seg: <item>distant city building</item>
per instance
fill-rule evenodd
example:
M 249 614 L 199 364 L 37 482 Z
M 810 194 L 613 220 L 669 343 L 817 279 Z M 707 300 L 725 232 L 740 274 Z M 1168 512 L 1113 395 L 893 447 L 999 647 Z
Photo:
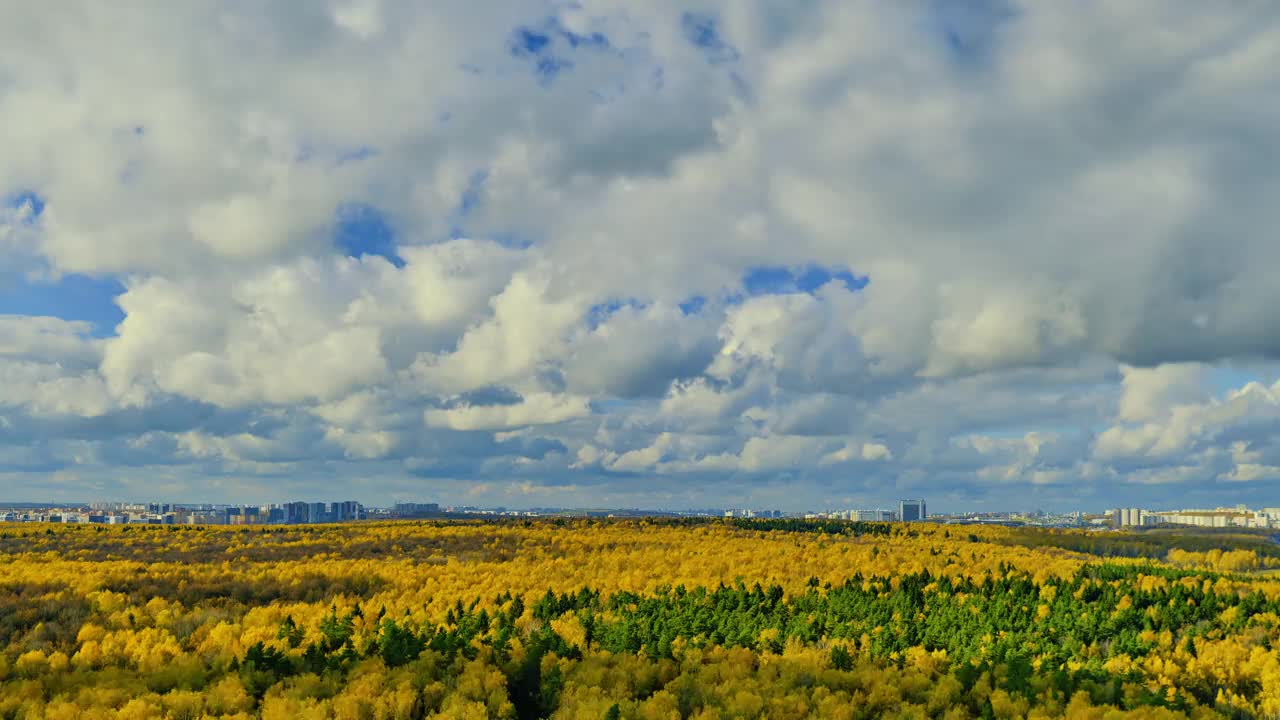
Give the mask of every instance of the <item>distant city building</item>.
M 763 510 L 741 509 L 732 509 L 724 511 L 724 518 L 778 518 L 782 517 L 782 512 L 778 510 Z
M 296 501 L 262 506 L 246 505 L 100 502 L 91 505 L 41 506 L 25 503 L 0 508 L 0 522 L 114 525 L 167 525 L 175 523 L 209 525 L 307 524 L 437 515 L 445 512 L 508 517 L 534 517 L 545 514 L 598 516 L 639 517 L 652 515 L 695 516 L 719 516 L 730 518 L 774 518 L 785 517 L 870 522 L 902 521 L 912 522 L 930 519 L 924 498 L 900 500 L 897 511 L 877 508 L 861 508 L 785 513 L 778 510 L 751 509 L 668 511 L 650 512 L 636 509 L 576 511 L 562 509 L 508 510 L 503 508 L 443 507 L 437 503 L 401 502 L 388 509 L 367 509 L 357 501 L 313 502 Z M 1077 510 L 1063 513 L 1000 511 L 970 512 L 936 516 L 931 521 L 961 524 L 1031 525 L 1048 527 L 1137 528 L 1159 525 L 1176 525 L 1207 528 L 1280 528 L 1280 507 L 1253 509 L 1242 503 L 1234 506 L 1209 509 L 1155 510 L 1121 506 L 1096 514 Z
M 290 502 L 283 505 L 284 523 L 289 524 L 304 524 L 308 522 L 308 505 L 303 502 Z
M 881 509 L 845 509 L 843 510 L 830 510 L 818 512 L 807 512 L 802 515 L 806 519 L 827 519 L 866 522 L 892 522 L 898 518 L 896 511 Z M 782 513 L 777 511 L 776 517 L 782 517 Z
M 226 524 L 233 525 L 255 525 L 264 523 L 268 517 L 267 513 L 262 512 L 261 508 L 253 506 L 244 506 L 240 507 L 230 507 L 225 509 Z
M 1144 519 L 1149 513 L 1139 508 L 1120 508 L 1113 511 L 1113 518 L 1114 522 L 1117 527 L 1141 527 L 1144 523 Z
M 330 522 L 344 522 L 359 519 L 363 508 L 359 503 L 352 501 L 329 503 L 326 514 L 326 520 Z
M 905 499 L 900 501 L 898 517 L 904 522 L 909 522 L 925 520 L 927 517 L 926 504 L 924 499 Z
M 1266 511 L 1252 511 L 1241 505 L 1234 509 L 1220 508 L 1209 510 L 1190 509 L 1175 511 L 1165 511 L 1153 513 L 1158 522 L 1170 524 L 1187 525 L 1199 527 L 1238 527 L 1267 528 L 1272 526 L 1272 516 Z
M 393 514 L 402 517 L 437 514 L 440 512 L 440 505 L 436 503 L 397 502 L 393 507 Z

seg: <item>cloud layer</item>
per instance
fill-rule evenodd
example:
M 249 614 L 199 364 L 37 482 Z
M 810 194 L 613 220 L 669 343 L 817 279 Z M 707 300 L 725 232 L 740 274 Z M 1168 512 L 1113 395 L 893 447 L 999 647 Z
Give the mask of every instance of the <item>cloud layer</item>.
M 1210 8 L 1196 2 L 1072 3 L 713 2 L 665 3 L 392 2 L 157 4 L 117 8 L 70 0 L 8 8 L 0 46 L 0 420 L 0 482 L 14 498 L 273 499 L 293 494 L 355 493 L 368 502 L 425 498 L 520 505 L 779 506 L 885 504 L 902 495 L 926 495 L 937 509 L 992 506 L 1101 507 L 1127 502 L 1280 502 L 1276 360 L 1280 353 L 1276 144 L 1280 18 L 1262 4 Z M 68 284 L 86 275 L 124 315 L 114 326 L 76 308 Z M 6 301 L 62 295 L 45 310 Z

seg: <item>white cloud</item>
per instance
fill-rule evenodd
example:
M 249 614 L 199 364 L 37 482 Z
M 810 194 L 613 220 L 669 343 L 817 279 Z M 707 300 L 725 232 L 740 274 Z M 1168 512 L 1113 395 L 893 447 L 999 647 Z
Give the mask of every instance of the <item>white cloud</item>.
M 0 358 L 22 358 L 81 364 L 96 364 L 101 355 L 100 343 L 89 337 L 93 327 L 88 322 L 68 321 L 53 317 L 40 317 L 13 315 L 0 315 Z
M 662 460 L 664 455 L 671 445 L 672 437 L 669 433 L 663 433 L 649 446 L 626 452 L 613 458 L 607 463 L 607 467 L 611 470 L 622 472 L 631 472 L 651 470 Z
M 594 329 L 581 328 L 570 341 L 571 348 L 564 363 L 566 383 L 575 390 L 609 396 L 629 397 L 665 395 L 673 381 L 698 377 L 711 362 L 716 349 L 715 328 L 706 318 L 687 318 L 676 308 L 660 305 L 639 309 L 628 307 L 620 308 Z
M 863 460 L 873 461 L 888 460 L 892 460 L 892 452 L 887 446 L 881 443 L 863 443 L 861 450 L 861 456 Z
M 523 383 L 538 370 L 541 363 L 548 361 L 562 349 L 565 335 L 583 317 L 586 307 L 579 297 L 556 298 L 545 273 L 517 273 L 502 292 L 492 298 L 493 316 L 468 329 L 453 352 L 422 355 L 413 369 L 415 376 L 427 386 L 454 392 L 462 392 L 497 383 Z
M 382 22 L 380 2 L 353 2 L 340 5 L 332 9 L 332 16 L 335 24 L 364 40 L 368 40 L 382 31 Z
M 460 482 L 511 474 L 517 496 L 520 481 L 635 498 L 634 474 L 671 479 L 648 490 L 658 497 L 704 498 L 675 486 L 677 477 L 748 484 L 786 476 L 815 496 L 857 464 L 861 496 L 936 488 L 957 498 L 1034 497 L 1082 482 L 1182 483 L 1228 494 L 1214 483 L 1270 484 L 1279 466 L 1277 388 L 1259 384 L 1224 393 L 1209 380 L 1225 362 L 1280 359 L 1275 192 L 1280 188 L 1272 156 L 1280 27 L 1261 7 L 1210 8 L 1188 1 L 1099 7 L 1021 3 L 957 53 L 927 4 L 716 2 L 705 5 L 735 59 L 715 63 L 681 31 L 681 4 L 604 1 L 554 7 L 502 0 L 480 13 L 469 3 L 360 0 L 295 5 L 139 5 L 110 11 L 111 33 L 98 33 L 99 4 L 71 1 L 14 7 L 0 31 L 0 294 L 70 273 L 113 274 L 125 285 L 117 334 L 98 340 L 86 323 L 0 315 L 0 416 L 9 444 L 48 439 L 39 461 L 109 477 L 111 461 L 174 463 L 173 486 L 211 481 L 202 471 L 286 473 L 310 461 L 346 463 L 338 473 Z M 750 293 L 741 280 L 763 267 L 803 274 L 817 268 L 869 277 L 865 289 L 836 279 L 803 292 Z M 392 238 L 358 260 L 336 244 L 342 207 L 376 207 Z M 518 26 L 546 35 L 546 48 L 526 53 L 513 46 Z
M 590 413 L 586 397 L 558 396 L 548 393 L 532 393 L 522 398 L 520 402 L 508 405 L 483 406 L 465 405 L 456 408 L 426 410 L 425 419 L 428 426 L 449 428 L 455 430 L 504 430 L 529 426 L 555 424 L 584 417 Z
M 359 459 L 373 459 L 385 457 L 399 444 L 400 438 L 396 433 L 381 431 L 354 432 L 339 428 L 329 428 L 325 434 L 326 440 L 342 447 L 348 457 Z
M 118 335 L 106 344 L 103 371 L 116 396 L 135 402 L 156 391 L 178 394 L 222 406 L 238 406 L 256 403 L 282 404 L 335 399 L 352 389 L 384 380 L 388 371 L 381 349 L 383 328 L 348 320 L 342 315 L 361 296 L 367 276 L 380 272 L 358 261 L 340 261 L 326 265 L 307 260 L 292 267 L 275 269 L 245 281 L 183 284 L 153 279 L 129 288 L 118 300 L 127 313 Z
M 1123 367 L 1122 393 L 1118 411 L 1119 418 L 1126 421 L 1140 421 L 1151 420 L 1161 417 L 1178 405 L 1202 402 L 1207 399 L 1204 384 L 1205 367 L 1195 364 L 1184 363 L 1163 365 L 1152 368 Z
M 100 376 L 95 371 L 72 375 L 56 365 L 25 362 L 16 362 L 0 359 L 0 407 L 7 406 L 27 407 L 34 416 L 52 416 L 67 415 L 85 417 L 101 417 L 114 408 L 115 404 Z

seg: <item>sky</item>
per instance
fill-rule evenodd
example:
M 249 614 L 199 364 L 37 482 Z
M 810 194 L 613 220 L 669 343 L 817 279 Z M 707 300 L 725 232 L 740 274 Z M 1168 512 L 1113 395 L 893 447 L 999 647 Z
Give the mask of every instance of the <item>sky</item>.
M 768 0 L 403 2 L 398 0 L 0 3 L 0 440 L 0 498 L 15 501 L 149 500 L 239 502 L 354 498 L 375 506 L 399 500 L 516 507 L 885 507 L 921 495 L 932 511 L 1280 505 L 1280 204 L 1280 73 L 1280 8 L 1268 3 Z

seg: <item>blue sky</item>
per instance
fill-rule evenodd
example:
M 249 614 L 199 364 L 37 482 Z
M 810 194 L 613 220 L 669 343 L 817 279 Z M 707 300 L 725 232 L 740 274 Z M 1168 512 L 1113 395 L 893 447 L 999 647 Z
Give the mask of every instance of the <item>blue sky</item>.
M 0 313 L 25 316 L 50 316 L 71 321 L 84 321 L 92 324 L 94 334 L 100 337 L 115 335 L 115 327 L 125 316 L 114 302 L 114 298 L 124 292 L 124 286 L 114 278 L 75 274 L 63 276 L 56 280 L 19 280 L 0 287 Z
M 114 334 L 114 328 L 123 318 L 123 314 L 114 303 L 114 298 L 125 290 L 116 278 L 105 275 L 91 276 L 78 273 L 52 276 L 42 272 L 25 272 L 19 267 L 7 272 L 0 272 L 0 314 L 24 316 L 50 316 L 72 321 L 84 321 L 92 324 L 94 335 L 103 336 Z M 5 194 L 2 205 L 8 212 L 21 214 L 18 224 L 32 231 L 38 231 L 46 203 L 39 194 L 27 189 Z
M 480 14 L 469 4 L 352 0 L 339 6 L 153 6 L 119 18 L 110 35 L 74 26 L 39 4 L 15 9 L 0 34 L 0 343 L 0 478 L 12 499 L 155 499 L 258 502 L 356 493 L 373 505 L 398 499 L 504 506 L 819 507 L 891 506 L 901 496 L 925 496 L 934 510 L 1280 503 L 1280 327 L 1273 321 L 1275 244 L 1272 52 L 1280 27 L 1270 9 L 1172 2 L 1096 14 L 1088 6 L 979 3 L 708 2 L 643 4 L 507 2 Z M 200 46 L 160 40 L 199 34 Z
M 367 255 L 379 256 L 398 266 L 403 266 L 404 262 L 396 253 L 396 242 L 395 233 L 386 215 L 371 205 L 360 203 L 353 203 L 340 206 L 335 216 L 334 243 L 339 250 L 352 257 L 359 257 Z

